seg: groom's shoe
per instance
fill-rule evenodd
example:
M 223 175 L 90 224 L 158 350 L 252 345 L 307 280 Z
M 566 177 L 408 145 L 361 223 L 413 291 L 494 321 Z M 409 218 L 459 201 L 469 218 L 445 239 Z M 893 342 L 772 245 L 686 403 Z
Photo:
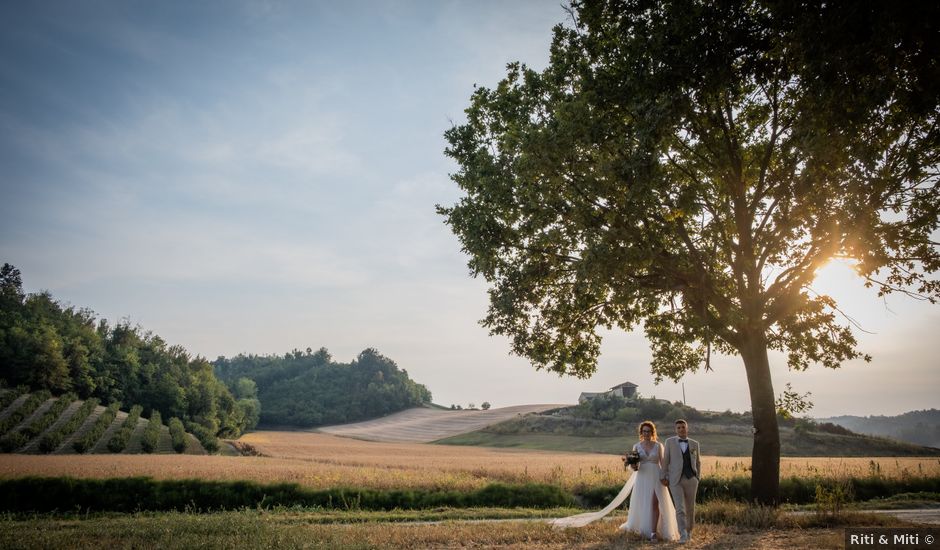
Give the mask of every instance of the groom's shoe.
M 686 544 L 690 539 L 689 535 L 685 530 L 681 530 L 680 535 L 679 544 Z

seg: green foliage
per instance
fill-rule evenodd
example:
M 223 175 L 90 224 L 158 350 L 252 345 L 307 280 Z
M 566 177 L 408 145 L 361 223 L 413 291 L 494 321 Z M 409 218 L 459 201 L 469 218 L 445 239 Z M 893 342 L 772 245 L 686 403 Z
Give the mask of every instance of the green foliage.
M 791 384 L 789 382 L 785 384 L 786 389 L 776 401 L 777 414 L 785 418 L 791 418 L 793 415 L 806 412 L 813 407 L 813 403 L 808 399 L 812 392 L 800 394 L 792 390 Z
M 251 388 L 245 381 L 254 381 L 260 403 L 260 420 L 268 424 L 302 426 L 343 423 L 367 419 L 429 403 L 432 395 L 424 386 L 411 380 L 405 370 L 399 369 L 393 361 L 372 349 L 365 350 L 350 364 L 334 363 L 325 347 L 313 353 L 309 348 L 304 352 L 296 351 L 282 356 L 237 356 L 231 359 L 221 357 L 214 362 L 217 375 L 231 385 L 235 395 L 252 395 Z M 247 418 L 258 410 L 249 400 L 241 397 L 238 401 Z
M 211 454 L 217 453 L 220 448 L 219 439 L 215 436 L 215 432 L 212 428 L 196 423 L 188 423 L 186 426 L 187 430 L 195 436 L 206 451 Z
M 120 402 L 114 401 L 100 415 L 91 429 L 73 442 L 73 449 L 79 453 L 84 453 L 93 448 L 98 441 L 114 420 L 120 407 Z
M 832 368 L 861 355 L 849 323 L 841 320 L 834 299 L 810 291 L 817 270 L 834 256 L 857 260 L 856 271 L 882 294 L 901 291 L 940 300 L 940 250 L 935 239 L 940 213 L 936 166 L 940 151 L 940 71 L 933 46 L 940 9 L 935 2 L 906 6 L 876 1 L 848 9 L 830 4 L 809 8 L 796 2 L 572 1 L 572 24 L 555 26 L 549 65 L 541 72 L 510 62 L 506 77 L 493 88 L 475 88 L 463 123 L 446 131 L 447 153 L 459 166 L 452 178 L 465 194 L 451 207 L 438 207 L 468 255 L 470 273 L 488 280 L 490 307 L 482 322 L 494 335 L 508 336 L 512 350 L 538 368 L 585 378 L 595 373 L 603 329 L 643 327 L 652 348 L 651 370 L 657 379 L 676 379 L 709 365 L 711 351 L 742 356 L 749 383 L 756 433 L 753 453 L 755 494 L 765 504 L 776 500 L 780 445 L 768 350 L 783 351 L 790 369 L 805 370 L 813 363 Z
M 14 402 L 18 398 L 22 395 L 28 392 L 28 388 L 25 386 L 18 386 L 15 388 L 7 391 L 0 395 L 0 413 Z
M 44 390 L 32 394 L 15 410 L 2 420 L 0 420 L 0 434 L 7 434 L 8 431 L 18 425 L 26 418 L 30 415 L 43 403 L 51 397 L 50 391 Z
M 821 483 L 816 485 L 815 490 L 814 508 L 817 515 L 826 516 L 838 516 L 848 504 L 854 500 L 854 492 L 852 484 L 849 480 L 838 480 L 838 481 L 826 484 Z
M 402 490 L 378 490 L 347 488 L 311 490 L 292 483 L 262 484 L 246 481 L 158 480 L 147 478 L 80 479 L 68 478 L 33 478 L 0 479 L 0 512 L 49 512 L 55 510 L 133 511 L 162 510 L 214 511 L 256 507 L 297 506 L 347 510 L 398 510 L 449 507 L 513 507 L 550 508 L 573 505 L 572 496 L 556 486 L 535 484 L 515 485 L 493 484 L 469 492 L 426 489 Z
M 173 448 L 177 453 L 181 453 L 185 452 L 187 445 L 187 441 L 185 429 L 182 421 L 178 418 L 175 417 L 170 419 L 168 424 Z
M 157 448 L 163 424 L 159 411 L 152 411 L 147 425 L 144 431 L 141 442 L 142 448 L 145 453 L 151 453 Z
M 77 397 L 74 393 L 70 393 L 61 396 L 38 418 L 21 430 L 31 440 L 43 432 L 55 422 L 60 417 L 62 413 Z
M 665 400 L 639 397 L 630 399 L 626 399 L 611 395 L 604 395 L 586 401 L 569 410 L 571 414 L 577 417 L 602 421 L 637 422 L 645 420 L 651 420 L 658 423 L 664 421 L 672 422 L 680 417 L 691 421 L 702 417 L 702 413 L 691 407 L 684 406 L 679 403 L 671 403 Z
M 46 454 L 55 451 L 62 443 L 65 438 L 73 433 L 81 426 L 98 404 L 98 399 L 93 397 L 84 401 L 82 405 L 65 423 L 61 425 L 54 431 L 45 435 L 40 442 L 39 447 L 40 452 Z
M 130 410 L 121 427 L 111 438 L 107 444 L 107 449 L 113 453 L 119 453 L 124 450 L 138 424 L 138 420 L 143 409 L 141 405 L 134 405 Z
M 73 391 L 81 398 L 97 397 L 102 402 L 120 401 L 139 404 L 148 410 L 155 409 L 165 416 L 214 425 L 217 433 L 234 438 L 253 426 L 258 414 L 258 403 L 238 403 L 226 387 L 214 376 L 211 364 L 202 357 L 191 357 L 181 346 L 170 346 L 158 336 L 122 321 L 113 327 L 105 320 L 97 320 L 92 310 L 61 306 L 48 293 L 24 294 L 19 270 L 5 263 L 0 270 L 0 379 L 9 384 L 23 384 L 34 390 L 47 389 L 58 393 Z

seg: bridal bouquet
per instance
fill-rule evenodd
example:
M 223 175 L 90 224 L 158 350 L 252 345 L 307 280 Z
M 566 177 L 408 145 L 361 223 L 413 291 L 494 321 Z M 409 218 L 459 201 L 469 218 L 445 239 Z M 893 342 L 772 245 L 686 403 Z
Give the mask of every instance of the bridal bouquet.
M 640 456 L 637 450 L 631 450 L 624 458 L 624 465 L 625 469 L 628 466 L 635 467 L 639 464 L 640 460 Z

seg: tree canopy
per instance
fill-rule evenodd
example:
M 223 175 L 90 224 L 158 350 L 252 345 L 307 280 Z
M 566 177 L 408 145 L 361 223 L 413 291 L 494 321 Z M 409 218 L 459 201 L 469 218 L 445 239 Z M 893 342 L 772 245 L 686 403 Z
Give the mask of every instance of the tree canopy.
M 359 421 L 430 403 L 431 394 L 426 387 L 411 380 L 405 370 L 399 369 L 395 362 L 371 348 L 364 350 L 350 364 L 336 363 L 325 348 L 314 351 L 310 348 L 278 356 L 239 355 L 230 359 L 220 357 L 213 363 L 218 376 L 237 389 L 251 382 L 256 385 L 261 406 L 260 420 L 267 425 L 286 425 L 306 427 Z
M 752 492 L 760 502 L 775 503 L 779 485 L 779 433 L 767 349 L 784 351 L 790 369 L 802 370 L 815 363 L 832 368 L 860 355 L 851 329 L 832 298 L 810 290 L 816 271 L 834 256 L 855 259 L 857 272 L 882 293 L 901 291 L 934 302 L 940 295 L 938 242 L 938 85 L 938 7 L 929 3 L 736 1 L 730 2 L 600 0 L 571 2 L 569 24 L 555 26 L 549 66 L 540 72 L 514 62 L 496 88 L 477 87 L 466 111 L 467 121 L 446 131 L 447 154 L 458 163 L 452 178 L 466 194 L 453 206 L 439 208 L 469 256 L 469 271 L 490 281 L 490 307 L 483 323 L 493 333 L 510 337 L 513 352 L 529 358 L 537 368 L 586 378 L 594 372 L 601 342 L 598 328 L 631 330 L 642 324 L 653 351 L 651 369 L 659 381 L 710 366 L 711 351 L 742 355 L 748 380 L 755 428 Z
M 171 346 L 158 336 L 122 321 L 112 327 L 105 319 L 98 320 L 92 310 L 60 305 L 47 291 L 28 295 L 23 291 L 21 273 L 13 266 L 5 263 L 0 270 L 0 379 L 10 385 L 24 385 L 34 390 L 45 389 L 58 393 L 72 391 L 82 398 L 96 397 L 106 403 L 120 401 L 127 407 L 140 404 L 148 417 L 151 411 L 159 411 L 163 418 L 177 417 L 186 422 L 190 430 L 214 436 L 236 437 L 257 423 L 257 400 L 253 404 L 250 398 L 236 400 L 226 386 L 215 377 L 210 363 L 202 357 L 193 357 L 180 346 Z

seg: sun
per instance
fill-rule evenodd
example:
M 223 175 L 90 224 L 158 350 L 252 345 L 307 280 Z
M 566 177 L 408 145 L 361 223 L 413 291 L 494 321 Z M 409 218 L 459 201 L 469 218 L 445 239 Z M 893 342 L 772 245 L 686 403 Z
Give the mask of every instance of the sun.
M 856 269 L 857 261 L 853 259 L 836 257 L 829 260 L 816 271 L 812 286 L 816 290 L 828 294 L 832 294 L 826 290 L 836 290 L 859 286 L 862 280 Z

